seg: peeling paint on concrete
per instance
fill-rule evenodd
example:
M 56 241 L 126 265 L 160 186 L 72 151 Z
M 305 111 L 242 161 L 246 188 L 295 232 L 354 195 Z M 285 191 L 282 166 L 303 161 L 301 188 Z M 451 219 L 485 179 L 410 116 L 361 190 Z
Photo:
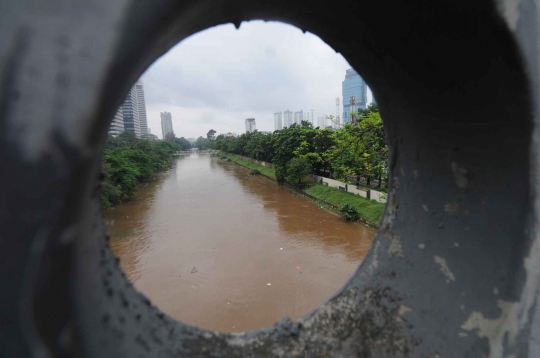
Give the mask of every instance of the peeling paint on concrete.
M 465 168 L 461 167 L 460 168 L 456 162 L 452 162 L 451 164 L 451 168 L 457 185 L 460 189 L 466 189 L 468 185 L 468 177 L 467 179 L 468 172 Z
M 498 358 L 504 356 L 504 340 L 507 339 L 509 344 L 513 345 L 518 331 L 517 326 L 517 319 L 512 319 L 517 317 L 517 303 L 498 300 L 497 304 L 501 311 L 501 316 L 494 318 L 486 318 L 482 312 L 473 311 L 465 322 L 461 326 L 462 329 L 470 331 L 476 331 L 477 335 L 482 338 L 487 338 L 490 346 L 490 357 Z
M 451 201 L 453 202 L 446 203 L 444 206 L 444 211 L 451 215 L 456 215 L 460 207 L 458 202 L 456 201 Z
M 447 264 L 445 259 L 439 256 L 435 255 L 434 258 L 435 263 L 439 264 L 441 268 L 441 272 L 445 275 L 448 280 L 455 281 L 455 277 L 451 270 L 449 268 Z
M 402 249 L 400 237 L 396 235 L 392 235 L 391 243 L 388 250 L 388 254 L 391 258 L 394 254 L 401 258 L 405 257 L 404 256 Z

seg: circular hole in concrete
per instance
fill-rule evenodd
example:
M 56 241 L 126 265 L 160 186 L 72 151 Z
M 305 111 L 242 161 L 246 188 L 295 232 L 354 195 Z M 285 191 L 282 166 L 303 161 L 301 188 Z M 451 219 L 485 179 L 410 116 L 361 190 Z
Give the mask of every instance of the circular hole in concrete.
M 348 223 L 336 215 L 336 210 L 326 204 L 342 205 L 349 202 L 358 207 L 365 205 L 360 196 L 368 196 L 365 187 L 354 185 L 356 178 L 341 168 L 353 167 L 352 156 L 361 154 L 362 148 L 347 149 L 344 123 L 359 120 L 350 114 L 365 108 L 373 99 L 365 83 L 343 58 L 316 36 L 281 23 L 265 23 L 257 21 L 243 24 L 238 31 L 231 24 L 215 27 L 188 38 L 154 63 L 133 87 L 112 123 L 104 157 L 108 186 L 134 185 L 118 181 L 120 166 L 131 167 L 137 171 L 132 176 L 141 182 L 133 196 L 104 211 L 112 248 L 128 278 L 163 311 L 183 322 L 211 330 L 240 332 L 269 326 L 287 316 L 296 320 L 319 306 L 345 284 L 369 249 L 375 229 L 359 223 Z M 306 134 L 319 137 L 309 139 L 315 153 L 335 155 L 331 162 L 315 166 L 310 186 L 302 190 L 328 202 L 317 202 L 271 180 L 275 173 L 271 162 L 278 148 L 255 151 L 248 146 L 266 141 L 245 138 L 246 118 L 255 118 L 259 136 L 275 136 L 272 131 L 310 121 Z M 178 151 L 169 169 L 156 164 L 161 144 Z M 382 215 L 385 192 L 371 190 L 372 210 Z M 238 155 L 225 158 L 208 150 L 205 146 Z M 264 175 L 251 176 L 245 165 L 257 167 Z M 376 224 L 378 218 L 368 210 L 360 213 Z M 134 132 L 139 139 L 128 137 L 123 131 Z M 176 139 L 170 137 L 169 117 Z M 189 150 L 187 142 L 203 151 Z M 341 171 L 328 170 L 332 164 Z M 310 157 L 301 151 L 297 156 Z M 384 167 L 380 177 L 387 175 Z

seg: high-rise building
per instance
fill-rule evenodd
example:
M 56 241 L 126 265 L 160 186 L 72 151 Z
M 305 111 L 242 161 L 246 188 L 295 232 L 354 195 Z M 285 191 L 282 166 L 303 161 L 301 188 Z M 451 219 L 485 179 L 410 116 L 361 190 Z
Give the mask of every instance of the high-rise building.
M 283 127 L 282 116 L 282 112 L 277 112 L 275 113 L 274 114 L 274 130 L 281 130 Z
M 246 132 L 254 132 L 256 129 L 256 122 L 255 118 L 248 118 L 245 120 Z
M 311 113 L 311 118 L 310 122 L 313 124 L 315 124 L 314 114 L 314 110 L 312 108 Z
M 161 112 L 161 118 L 162 138 L 165 139 L 167 133 L 173 133 L 172 121 L 172 117 L 170 112 Z
M 122 107 L 119 107 L 116 112 L 111 123 L 109 130 L 109 134 L 113 135 L 111 136 L 116 136 L 123 132 L 124 132 L 124 123 L 123 118 Z
M 148 129 L 147 120 L 146 108 L 145 104 L 144 89 L 142 81 L 138 81 L 135 86 L 136 86 L 137 96 L 137 103 L 138 105 L 139 119 L 141 136 L 148 134 L 151 134 L 146 130 Z
M 302 110 L 301 110 L 294 113 L 294 123 L 300 125 L 302 120 L 304 119 L 304 115 Z
M 289 127 L 294 123 L 294 119 L 293 112 L 288 110 L 284 112 L 283 111 L 284 116 L 283 120 L 284 120 L 283 126 L 288 128 Z
M 365 109 L 367 104 L 367 85 L 365 82 L 355 70 L 351 68 L 346 71 L 346 75 L 344 80 L 342 83 L 343 111 L 343 115 L 342 119 L 343 123 L 350 123 L 350 113 L 351 109 L 350 104 L 351 97 L 355 97 L 356 103 L 356 109 Z
M 130 90 L 124 101 L 121 106 L 122 114 L 123 114 L 124 130 L 128 132 L 134 133 L 137 138 L 141 137 L 140 123 L 137 91 L 136 84 Z
M 317 119 L 317 126 L 322 129 L 325 128 L 325 116 L 319 116 Z

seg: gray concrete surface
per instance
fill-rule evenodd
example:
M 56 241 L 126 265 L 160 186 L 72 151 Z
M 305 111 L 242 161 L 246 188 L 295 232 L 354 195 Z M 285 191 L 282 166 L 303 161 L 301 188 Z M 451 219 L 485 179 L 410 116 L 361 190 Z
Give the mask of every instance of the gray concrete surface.
M 328 2 L 270 0 L 266 1 L 82 0 L 75 2 L 56 0 L 0 0 L 0 219 L 0 356 L 5 357 L 292 357 L 538 357 L 538 340 L 530 333 L 539 331 L 537 299 L 540 271 L 540 242 L 538 237 L 539 69 L 538 2 L 533 0 L 498 1 L 363 1 L 339 0 Z M 391 148 L 391 184 L 385 215 L 368 256 L 345 287 L 321 307 L 296 323 L 286 319 L 270 328 L 242 334 L 220 334 L 188 326 L 161 313 L 126 280 L 110 250 L 99 210 L 100 157 L 110 119 L 133 82 L 152 62 L 183 38 L 214 25 L 252 19 L 279 20 L 316 34 L 347 59 L 365 78 L 378 100 Z

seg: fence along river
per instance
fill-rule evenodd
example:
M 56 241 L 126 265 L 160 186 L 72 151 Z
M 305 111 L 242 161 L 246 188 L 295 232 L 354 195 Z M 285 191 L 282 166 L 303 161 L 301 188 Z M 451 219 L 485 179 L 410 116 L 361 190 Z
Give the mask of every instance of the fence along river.
M 169 315 L 186 323 L 208 329 L 226 332 L 238 332 L 266 327 L 287 316 L 294 320 L 301 317 L 324 302 L 345 284 L 369 249 L 375 231 L 358 223 L 347 223 L 319 208 L 313 203 L 297 197 L 286 188 L 278 185 L 261 176 L 253 176 L 244 168 L 208 155 L 193 155 L 176 157 L 173 169 L 156 176 L 156 180 L 140 187 L 135 198 L 106 211 L 104 215 L 113 250 L 120 259 L 121 265 L 127 276 L 151 301 Z

